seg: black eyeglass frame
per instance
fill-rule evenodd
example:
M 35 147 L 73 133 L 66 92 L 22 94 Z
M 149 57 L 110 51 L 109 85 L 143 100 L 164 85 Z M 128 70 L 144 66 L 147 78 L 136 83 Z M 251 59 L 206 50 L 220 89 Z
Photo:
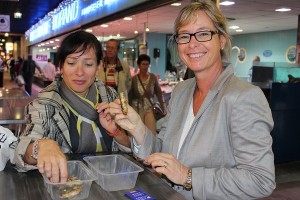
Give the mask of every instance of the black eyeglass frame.
M 206 42 L 212 40 L 212 38 L 214 34 L 218 34 L 220 32 L 217 30 L 215 31 L 199 31 L 192 34 L 188 33 L 184 33 L 176 34 L 174 35 L 174 39 L 177 44 L 185 44 L 189 43 L 193 35 L 198 42 Z M 196 36 L 196 34 L 201 33 L 201 32 L 205 33 L 206 32 L 210 32 L 211 34 L 211 38 L 207 40 L 201 41 L 198 40 Z M 178 42 L 178 36 L 184 34 L 189 35 L 189 41 L 187 42 L 182 43 Z

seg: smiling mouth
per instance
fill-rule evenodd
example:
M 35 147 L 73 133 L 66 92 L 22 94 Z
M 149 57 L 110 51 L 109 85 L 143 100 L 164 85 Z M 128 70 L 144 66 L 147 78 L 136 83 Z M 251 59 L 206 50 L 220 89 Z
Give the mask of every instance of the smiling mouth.
M 199 53 L 195 54 L 189 54 L 188 53 L 189 57 L 194 58 L 199 58 L 205 55 L 205 53 Z

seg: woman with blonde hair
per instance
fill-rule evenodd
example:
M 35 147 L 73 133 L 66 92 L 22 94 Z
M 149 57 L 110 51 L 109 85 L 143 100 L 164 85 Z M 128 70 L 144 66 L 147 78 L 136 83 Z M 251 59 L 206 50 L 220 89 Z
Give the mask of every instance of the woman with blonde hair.
M 261 89 L 243 81 L 235 76 L 232 66 L 221 61 L 226 61 L 231 49 L 230 38 L 226 28 L 226 19 L 215 5 L 209 1 L 192 3 L 181 10 L 175 22 L 175 30 L 174 37 L 180 58 L 186 66 L 195 73 L 195 77 L 182 82 L 178 83 L 173 91 L 169 104 L 165 123 L 157 136 L 153 135 L 149 129 L 145 126 L 136 112 L 130 107 L 127 115 L 122 114 L 118 99 L 109 104 L 109 112 L 114 115 L 117 124 L 128 131 L 133 137 L 132 148 L 135 155 L 144 160 L 145 164 L 150 165 L 157 172 L 163 174 L 162 178 L 169 182 L 172 187 L 190 200 L 195 199 L 203 200 L 208 199 L 244 200 L 265 197 L 271 194 L 275 187 L 275 180 L 274 157 L 272 150 L 272 138 L 270 134 L 273 127 L 272 115 L 267 101 Z

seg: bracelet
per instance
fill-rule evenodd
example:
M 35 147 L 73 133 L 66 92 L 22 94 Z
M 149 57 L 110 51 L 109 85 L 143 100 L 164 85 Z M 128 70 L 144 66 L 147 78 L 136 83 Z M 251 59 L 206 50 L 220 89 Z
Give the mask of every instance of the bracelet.
M 46 138 L 42 138 L 40 139 L 39 139 L 35 141 L 34 142 L 33 144 L 32 153 L 31 157 L 35 159 L 36 160 L 37 160 L 38 154 L 38 143 L 43 139 L 44 139 Z
M 107 134 L 112 137 L 115 137 L 121 134 L 123 132 L 118 128 L 117 128 L 114 133 L 109 133 L 111 132 L 107 131 Z
M 192 187 L 192 169 L 190 168 L 189 167 L 187 177 L 185 182 L 183 186 L 185 190 L 190 191 Z

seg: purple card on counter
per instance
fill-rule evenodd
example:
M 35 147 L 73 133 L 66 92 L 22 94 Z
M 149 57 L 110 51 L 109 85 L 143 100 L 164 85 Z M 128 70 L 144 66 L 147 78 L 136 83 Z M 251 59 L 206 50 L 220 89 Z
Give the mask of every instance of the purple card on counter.
M 125 191 L 125 195 L 132 199 L 133 200 L 154 200 L 156 199 L 140 189 L 135 189 L 137 190 L 134 190 L 126 192 Z

